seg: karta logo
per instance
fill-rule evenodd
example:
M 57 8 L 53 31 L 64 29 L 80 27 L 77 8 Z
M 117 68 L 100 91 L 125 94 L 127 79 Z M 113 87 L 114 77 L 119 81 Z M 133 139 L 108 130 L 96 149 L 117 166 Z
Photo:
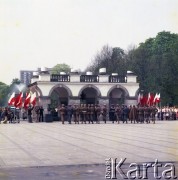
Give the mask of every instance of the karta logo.
M 105 160 L 105 164 L 106 168 L 105 177 L 107 179 L 117 179 L 117 177 L 124 179 L 154 179 L 177 179 L 175 167 L 173 163 L 159 163 L 157 158 L 153 163 L 144 163 L 140 164 L 136 163 L 129 163 L 131 164 L 126 163 L 126 158 L 121 158 L 119 162 L 117 159 L 118 158 L 109 158 Z M 150 177 L 150 175 L 148 172 L 150 169 L 153 177 Z

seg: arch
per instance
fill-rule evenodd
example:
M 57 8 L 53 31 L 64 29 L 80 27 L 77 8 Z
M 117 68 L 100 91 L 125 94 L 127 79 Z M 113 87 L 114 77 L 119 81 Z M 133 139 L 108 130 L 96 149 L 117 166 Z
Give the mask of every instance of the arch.
M 29 87 L 29 90 L 34 93 L 35 91 L 38 97 L 40 96 L 43 96 L 41 89 L 36 85 Z
M 127 89 L 121 85 L 114 85 L 114 86 L 110 88 L 107 94 L 108 99 L 110 94 L 114 89 L 120 89 L 124 91 L 125 92 L 125 96 L 128 97 L 129 95 L 129 93 Z
M 66 85 L 62 84 L 58 84 L 54 86 L 53 86 L 50 91 L 49 94 L 50 97 L 52 93 L 56 88 L 64 88 L 67 92 L 70 98 L 72 95 L 72 90 L 71 92 L 70 87 L 69 89 Z
M 101 97 L 101 92 L 100 91 L 96 86 L 91 84 L 88 84 L 86 85 L 80 89 L 79 94 L 78 92 L 78 97 L 80 97 L 80 96 L 84 90 L 88 88 L 92 88 L 96 90 L 98 98 L 99 97 Z

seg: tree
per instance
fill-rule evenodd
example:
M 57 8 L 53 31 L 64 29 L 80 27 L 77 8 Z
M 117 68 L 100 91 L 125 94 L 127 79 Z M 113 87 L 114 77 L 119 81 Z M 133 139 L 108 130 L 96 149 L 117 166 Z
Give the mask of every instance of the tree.
M 91 71 L 95 73 L 98 73 L 100 68 L 101 68 L 105 67 L 107 71 L 107 74 L 116 73 L 118 73 L 120 75 L 124 75 L 126 72 L 126 68 L 125 55 L 124 50 L 118 47 L 113 48 L 107 45 L 105 45 L 101 50 L 101 51 L 97 53 L 94 59 L 90 65 L 86 68 L 86 71 Z
M 0 82 L 0 106 L 3 106 L 7 105 L 7 101 L 8 97 L 7 99 L 9 91 L 9 86 L 2 82 Z
M 107 45 L 105 45 L 105 47 L 104 45 L 99 53 L 98 51 L 91 63 L 86 69 L 85 71 L 92 71 L 94 73 L 98 74 L 100 68 L 104 68 L 104 66 L 107 70 L 108 72 L 108 65 L 112 55 L 112 47 L 110 47 Z
M 140 44 L 139 47 L 132 51 L 127 53 L 127 58 L 130 65 L 131 70 L 135 72 L 138 76 L 139 81 L 141 89 L 143 89 L 148 92 L 160 92 L 161 94 L 162 103 L 165 105 L 169 104 L 173 105 L 178 104 L 178 75 L 177 77 L 178 71 L 178 34 L 172 34 L 169 32 L 162 31 L 164 32 L 159 32 L 155 38 L 148 38 L 145 42 Z
M 52 74 L 59 74 L 61 72 L 65 72 L 66 73 L 70 72 L 71 69 L 70 66 L 64 63 L 60 64 L 58 64 L 53 67 L 52 70 Z

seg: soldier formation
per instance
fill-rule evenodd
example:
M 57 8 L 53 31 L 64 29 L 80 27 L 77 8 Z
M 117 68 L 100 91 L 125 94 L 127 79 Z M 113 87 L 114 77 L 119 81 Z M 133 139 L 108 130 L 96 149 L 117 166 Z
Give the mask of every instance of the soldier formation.
M 77 104 L 66 106 L 63 103 L 58 109 L 58 111 L 63 125 L 66 120 L 71 125 L 72 121 L 76 124 L 82 123 L 81 124 L 91 123 L 93 124 L 95 122 L 99 124 L 102 120 L 105 124 L 108 121 L 112 121 L 112 123 L 116 123 L 114 122 L 120 123 L 120 122 L 124 123 L 128 123 L 129 120 L 132 123 L 144 123 L 144 122 L 148 123 L 152 122 L 155 123 L 155 116 L 159 109 L 154 106 L 149 106 L 151 107 L 145 106 L 146 107 L 136 106 L 134 105 L 129 107 L 125 105 L 119 106 L 121 105 L 116 105 L 112 104 L 109 109 L 104 103 L 104 105 L 84 104 L 77 105 Z
M 151 123 L 149 122 L 155 123 L 155 119 L 164 120 L 174 120 L 178 119 L 178 110 L 174 107 L 170 107 L 172 108 L 167 107 L 159 108 L 155 106 L 141 106 L 129 105 L 131 106 L 123 105 L 113 104 L 108 108 L 105 104 L 101 105 L 97 104 L 75 104 L 66 106 L 63 104 L 54 110 L 58 115 L 56 120 L 60 120 L 63 125 L 66 121 L 70 124 L 74 123 L 77 124 L 81 123 L 82 124 L 92 124 L 96 123 L 98 124 L 101 122 L 107 123 L 109 120 L 113 123 L 140 123 Z M 30 105 L 27 110 L 22 109 L 22 119 L 27 118 L 29 123 L 33 123 L 33 111 L 36 115 L 35 122 L 44 122 L 43 114 L 44 110 L 42 106 L 38 106 L 34 107 Z M 7 107 L 5 108 L 0 108 L 0 122 L 5 123 L 9 122 L 10 123 L 16 122 L 17 119 L 20 123 L 18 111 L 15 111 Z

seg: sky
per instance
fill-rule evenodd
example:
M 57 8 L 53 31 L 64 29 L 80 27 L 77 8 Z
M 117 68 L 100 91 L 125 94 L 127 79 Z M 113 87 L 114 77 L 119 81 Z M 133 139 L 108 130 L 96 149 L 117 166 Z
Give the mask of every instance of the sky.
M 112 47 L 119 47 L 125 50 L 134 45 L 138 46 L 142 42 L 151 37 L 155 37 L 159 31 L 169 31 L 172 33 L 178 33 L 178 0 L 0 0 L 0 81 L 5 83 L 10 84 L 14 78 L 20 78 L 20 70 L 35 70 L 39 67 L 53 67 L 57 64 L 64 63 L 68 64 L 71 68 L 84 70 L 92 61 L 96 55 L 102 48 L 106 44 Z

